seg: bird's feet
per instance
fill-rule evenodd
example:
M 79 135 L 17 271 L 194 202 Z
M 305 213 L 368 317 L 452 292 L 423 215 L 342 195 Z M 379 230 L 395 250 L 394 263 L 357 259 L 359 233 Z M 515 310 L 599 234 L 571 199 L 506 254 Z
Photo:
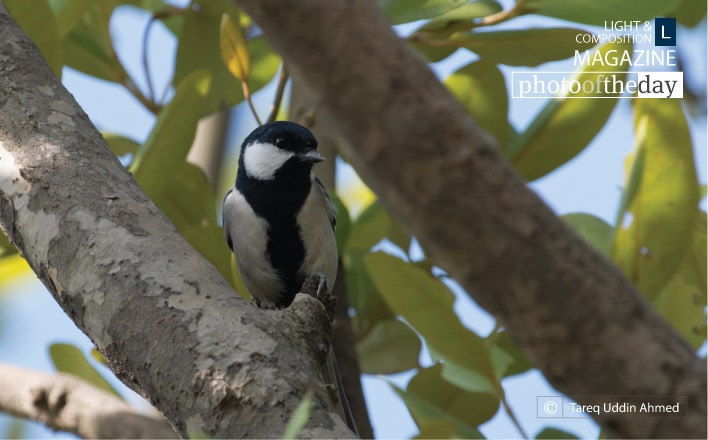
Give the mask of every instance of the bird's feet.
M 331 319 L 334 315 L 334 309 L 336 305 L 336 297 L 330 294 L 332 286 L 330 286 L 330 282 L 326 275 L 322 273 L 316 272 L 307 277 L 300 290 L 301 292 L 319 299 L 325 307 Z

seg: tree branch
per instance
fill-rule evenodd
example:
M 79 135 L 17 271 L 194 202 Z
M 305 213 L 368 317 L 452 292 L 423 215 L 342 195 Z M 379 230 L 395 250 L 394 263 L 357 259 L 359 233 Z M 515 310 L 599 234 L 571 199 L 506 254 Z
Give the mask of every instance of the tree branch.
M 48 374 L 29 370 L 0 363 L 0 387 L 3 391 L 0 395 L 0 410 L 13 415 L 42 422 L 52 429 L 71 432 L 83 438 L 179 438 L 171 427 L 162 416 L 141 414 L 124 401 L 73 376 L 65 374 Z
M 252 306 L 235 294 L 216 269 L 193 249 L 146 196 L 108 148 L 105 141 L 44 62 L 36 47 L 14 22 L 0 2 L 0 228 L 22 254 L 71 319 L 91 338 L 121 380 L 156 405 L 181 436 L 199 435 L 217 438 L 255 437 L 281 437 L 291 415 L 309 388 L 315 390 L 310 416 L 300 436 L 342 438 L 353 436 L 337 414 L 320 373 L 331 334 L 325 310 L 317 300 L 300 294 L 291 307 L 283 311 L 263 311 Z
M 499 319 L 530 358 L 556 388 L 570 396 L 688 396 L 685 418 L 667 419 L 602 418 L 597 420 L 611 437 L 706 437 L 706 367 L 676 332 L 658 314 L 618 269 L 574 234 L 530 189 L 500 154 L 493 141 L 475 124 L 442 86 L 428 66 L 399 39 L 373 1 L 324 2 L 317 0 L 292 1 L 285 9 L 278 0 L 238 0 L 238 4 L 259 24 L 269 42 L 283 57 L 293 76 L 302 77 L 317 105 L 319 123 L 330 125 L 342 138 L 342 151 L 392 214 L 413 232 L 429 255 L 458 280 L 480 305 Z

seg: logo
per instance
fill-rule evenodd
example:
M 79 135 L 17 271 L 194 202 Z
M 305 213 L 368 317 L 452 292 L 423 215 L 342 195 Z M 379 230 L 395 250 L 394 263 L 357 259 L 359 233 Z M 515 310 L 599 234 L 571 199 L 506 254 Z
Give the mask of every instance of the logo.
M 676 18 L 655 18 L 655 46 L 676 46 Z

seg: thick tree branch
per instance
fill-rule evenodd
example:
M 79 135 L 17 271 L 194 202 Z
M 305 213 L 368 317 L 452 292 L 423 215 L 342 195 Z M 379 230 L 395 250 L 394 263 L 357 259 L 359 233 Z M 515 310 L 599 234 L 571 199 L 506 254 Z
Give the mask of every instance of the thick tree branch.
M 48 68 L 31 40 L 24 35 L 0 2 L 0 228 L 19 250 L 73 321 L 91 338 L 120 379 L 156 405 L 180 435 L 201 435 L 215 438 L 258 437 L 281 437 L 291 415 L 309 388 L 315 391 L 309 419 L 300 436 L 337 438 L 353 436 L 334 410 L 330 395 L 319 373 L 330 341 L 329 322 L 320 301 L 300 294 L 286 311 L 263 311 L 252 306 L 237 296 L 217 271 L 189 245 L 146 196 L 108 148 L 100 134 Z
M 685 417 L 672 419 L 603 418 L 598 420 L 609 435 L 623 437 L 706 437 L 706 368 L 677 333 L 657 313 L 617 268 L 584 243 L 542 203 L 499 153 L 492 140 L 482 132 L 440 84 L 425 62 L 400 41 L 372 0 L 329 2 L 317 0 L 292 1 L 285 9 L 279 0 L 238 0 L 259 25 L 270 43 L 283 57 L 293 75 L 302 78 L 316 102 L 319 123 L 329 124 L 342 138 L 343 151 L 397 219 L 415 234 L 428 254 L 460 282 L 479 304 L 499 319 L 554 386 L 569 396 L 688 396 Z
M 65 374 L 47 374 L 0 363 L 0 411 L 24 418 L 40 421 L 52 429 L 70 432 L 84 438 L 179 438 L 171 427 L 160 415 L 141 414 L 124 401 L 73 376 Z

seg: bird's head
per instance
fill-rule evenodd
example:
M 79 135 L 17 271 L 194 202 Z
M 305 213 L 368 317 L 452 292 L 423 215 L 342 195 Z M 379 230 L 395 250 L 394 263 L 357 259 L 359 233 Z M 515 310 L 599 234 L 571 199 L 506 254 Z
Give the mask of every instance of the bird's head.
M 273 180 L 278 172 L 292 172 L 309 174 L 313 164 L 325 159 L 317 150 L 317 142 L 312 133 L 306 128 L 296 123 L 284 121 L 278 121 L 261 126 L 254 130 L 244 141 L 241 150 L 239 161 L 239 172 L 245 172 L 251 178 L 259 180 Z

